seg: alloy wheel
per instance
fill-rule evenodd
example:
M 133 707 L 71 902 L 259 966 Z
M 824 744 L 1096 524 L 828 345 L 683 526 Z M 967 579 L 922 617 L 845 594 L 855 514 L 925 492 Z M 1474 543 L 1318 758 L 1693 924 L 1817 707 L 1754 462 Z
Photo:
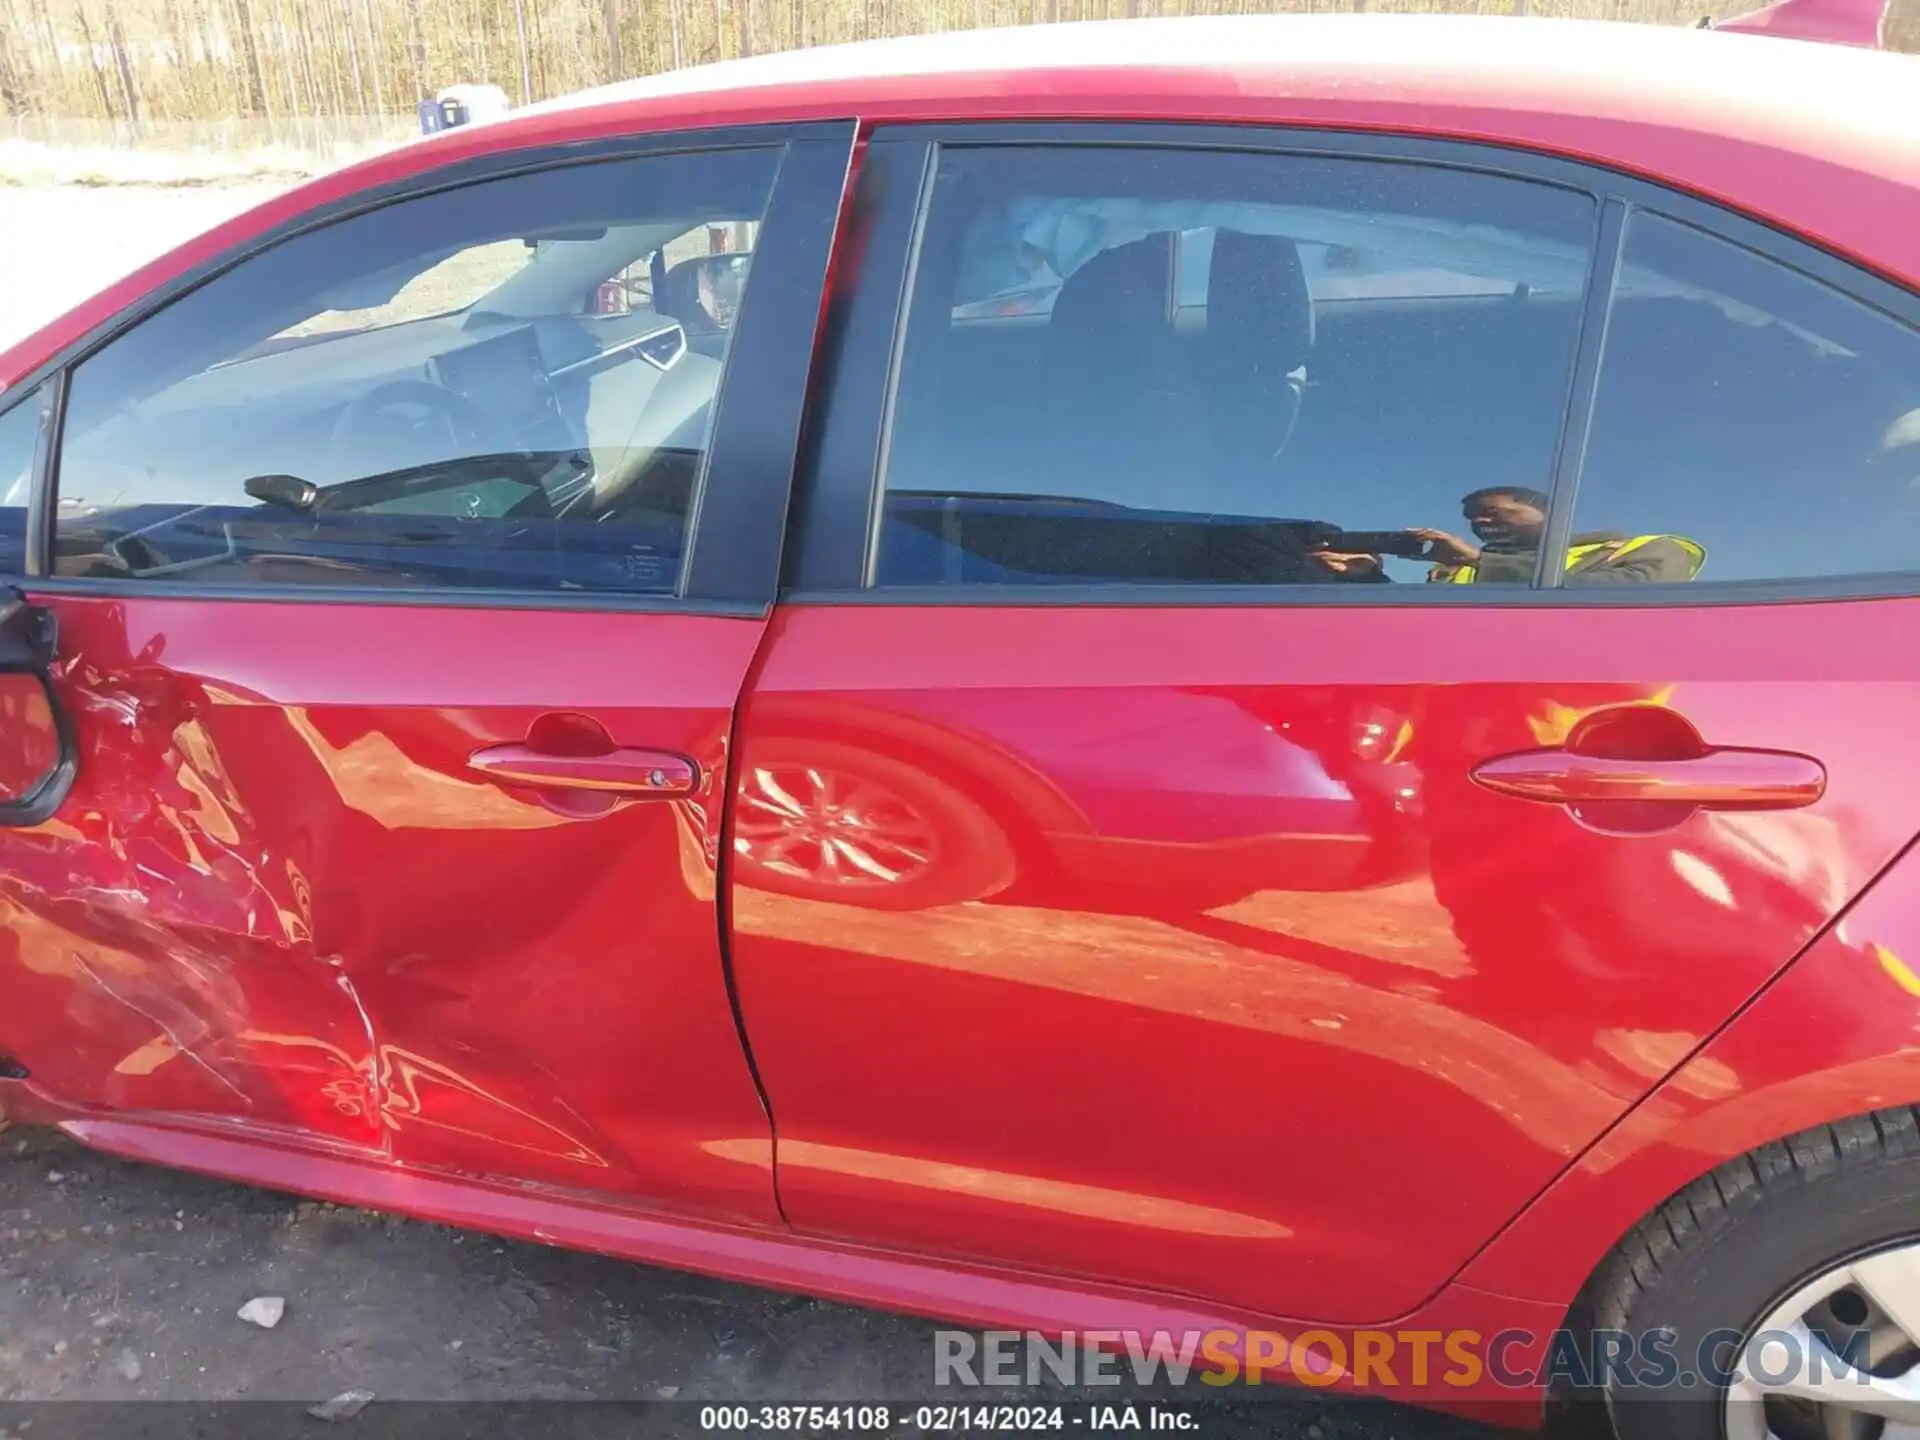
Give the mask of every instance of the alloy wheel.
M 1909 1241 L 1831 1268 L 1787 1296 L 1748 1334 L 1734 1367 L 1737 1378 L 1727 1391 L 1724 1432 L 1728 1440 L 1920 1440 L 1920 1243 Z

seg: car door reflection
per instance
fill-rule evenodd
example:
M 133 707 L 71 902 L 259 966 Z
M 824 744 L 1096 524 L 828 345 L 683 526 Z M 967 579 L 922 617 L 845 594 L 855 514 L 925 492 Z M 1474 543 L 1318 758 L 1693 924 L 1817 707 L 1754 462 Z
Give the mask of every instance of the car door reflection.
M 1367 1052 L 1427 1072 L 1447 1072 L 1509 1122 L 1562 1153 L 1685 1055 L 1699 1037 L 1662 1028 L 1672 1008 L 1651 980 L 1682 966 L 1708 971 L 1817 928 L 1846 895 L 1847 859 L 1832 816 L 1809 812 L 1678 814 L 1670 831 L 1622 838 L 1585 828 L 1560 807 L 1515 801 L 1474 784 L 1472 766 L 1497 754 L 1559 744 L 1581 717 L 1612 707 L 1668 704 L 1659 686 L 1526 686 L 1154 690 L 1106 707 L 1079 693 L 946 691 L 919 707 L 906 692 L 886 698 L 766 696 L 755 700 L 737 773 L 732 855 L 736 925 L 754 937 L 958 969 Z M 1564 1003 L 1579 993 L 1607 996 L 1605 1004 Z

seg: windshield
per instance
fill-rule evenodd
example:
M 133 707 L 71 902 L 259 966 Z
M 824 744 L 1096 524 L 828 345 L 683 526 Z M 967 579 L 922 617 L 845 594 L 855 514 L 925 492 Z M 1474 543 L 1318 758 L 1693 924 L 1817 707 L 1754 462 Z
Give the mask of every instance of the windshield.
M 325 308 L 277 332 L 273 339 L 293 338 L 371 329 L 466 310 L 535 260 L 537 251 L 528 241 L 513 239 L 472 246 L 446 257 L 404 283 L 394 296 L 383 303 L 344 309 Z

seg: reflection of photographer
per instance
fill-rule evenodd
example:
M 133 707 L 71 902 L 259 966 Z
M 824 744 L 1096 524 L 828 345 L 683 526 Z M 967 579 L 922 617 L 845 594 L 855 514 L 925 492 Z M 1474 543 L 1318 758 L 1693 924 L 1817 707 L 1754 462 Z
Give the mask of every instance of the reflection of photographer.
M 1434 583 L 1529 584 L 1533 578 L 1546 525 L 1549 498 L 1542 492 L 1525 487 L 1507 486 L 1476 490 L 1462 499 L 1463 514 L 1478 544 L 1434 528 L 1414 528 L 1398 532 L 1335 532 L 1322 538 L 1318 558 L 1329 569 L 1346 578 L 1385 578 L 1379 558 L 1384 555 L 1434 562 L 1427 579 Z M 1683 583 L 1697 576 L 1706 559 L 1703 546 L 1678 535 L 1589 532 L 1572 536 L 1567 550 L 1566 585 L 1605 583 Z
M 1491 487 L 1470 493 L 1462 501 L 1463 514 L 1480 544 L 1475 545 L 1435 529 L 1412 532 L 1434 542 L 1436 563 L 1428 578 L 1437 583 L 1530 583 L 1546 526 L 1549 499 L 1543 492 L 1523 487 Z M 1704 547 L 1678 535 L 1589 532 L 1573 534 L 1567 547 L 1565 585 L 1605 583 L 1683 583 L 1697 576 L 1706 559 Z
M 1463 514 L 1479 544 L 1474 544 L 1440 530 L 1424 529 L 1413 532 L 1433 542 L 1435 563 L 1427 579 L 1439 583 L 1531 583 L 1545 529 L 1549 499 L 1543 492 L 1523 487 L 1482 489 L 1465 496 L 1462 502 Z

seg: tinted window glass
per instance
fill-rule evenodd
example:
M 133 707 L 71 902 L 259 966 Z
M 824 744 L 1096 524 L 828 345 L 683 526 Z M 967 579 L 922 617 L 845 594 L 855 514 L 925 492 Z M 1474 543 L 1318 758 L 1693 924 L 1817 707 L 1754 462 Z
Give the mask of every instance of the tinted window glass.
M 1310 296 L 1318 304 L 1350 300 L 1416 300 L 1460 296 L 1513 295 L 1527 283 L 1513 277 L 1451 267 L 1444 261 L 1397 255 L 1393 249 L 1370 250 L 1351 243 L 1300 241 L 1295 243 Z M 1172 240 L 1172 284 L 1176 323 L 1203 322 L 1207 301 L 1215 227 L 1179 231 Z M 1048 314 L 1063 282 L 1050 266 L 1045 271 L 988 294 L 965 294 L 954 308 L 954 318 L 962 322 Z M 1577 291 L 1586 277 L 1570 273 L 1559 279 Z
M 1506 178 L 1387 162 L 1100 147 L 944 151 L 920 258 L 895 398 L 877 572 L 880 585 L 1125 582 L 1262 583 L 1529 582 L 1565 405 L 1596 214 L 1588 196 Z M 1523 503 L 1465 502 L 1490 486 Z
M 10 404 L 0 415 L 0 573 L 18 575 L 24 571 L 26 522 L 33 463 L 42 408 L 38 392 L 19 397 L 0 395 L 0 404 Z
M 1576 502 L 1572 585 L 1628 578 L 1666 582 L 1803 578 L 1920 569 L 1920 333 L 1811 278 L 1727 242 L 1653 215 L 1637 214 L 1630 220 L 1623 270 L 1608 330 L 1591 437 Z M 1638 549 L 1607 564 L 1581 566 L 1580 548 L 1631 545 Z
M 1510 296 L 1535 292 L 1525 279 L 1493 272 L 1499 267 L 1460 268 L 1449 264 L 1444 254 L 1430 258 L 1397 253 L 1396 247 L 1372 248 L 1356 243 L 1304 242 L 1297 245 L 1310 293 L 1316 304 L 1336 304 L 1350 300 L 1377 301 L 1396 300 L 1413 301 L 1472 296 Z M 1184 231 L 1176 240 L 1176 305 L 1183 311 L 1204 310 L 1210 278 L 1214 229 Z M 1547 278 L 1562 298 L 1581 293 L 1586 276 L 1570 273 Z
M 60 477 L 55 569 L 61 574 L 209 583 L 413 586 L 671 593 L 678 584 L 687 522 L 751 255 L 737 240 L 756 237 L 778 156 L 761 149 L 575 165 L 404 201 L 288 240 L 189 293 L 77 367 L 70 391 Z M 635 272 L 661 279 L 660 293 L 613 283 Z

